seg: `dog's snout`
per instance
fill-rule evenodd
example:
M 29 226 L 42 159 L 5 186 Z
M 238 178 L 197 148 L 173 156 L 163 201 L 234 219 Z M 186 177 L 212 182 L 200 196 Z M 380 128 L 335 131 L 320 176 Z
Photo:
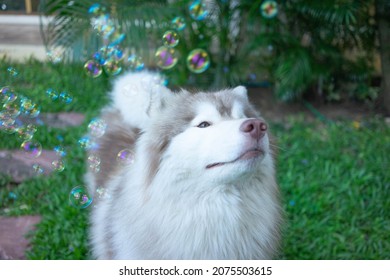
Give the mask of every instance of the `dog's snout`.
M 257 140 L 261 139 L 264 136 L 267 129 L 267 125 L 261 120 L 257 119 L 250 119 L 243 122 L 240 127 L 240 131 L 244 132 L 242 133 L 247 133 L 253 138 Z

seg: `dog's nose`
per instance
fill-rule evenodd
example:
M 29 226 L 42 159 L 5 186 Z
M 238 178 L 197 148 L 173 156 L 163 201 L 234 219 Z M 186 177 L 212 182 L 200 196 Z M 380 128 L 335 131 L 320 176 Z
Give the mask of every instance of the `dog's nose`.
M 240 131 L 244 132 L 242 133 L 247 133 L 253 138 L 257 140 L 261 139 L 264 136 L 267 129 L 267 125 L 261 120 L 257 119 L 250 119 L 243 122 L 240 127 Z

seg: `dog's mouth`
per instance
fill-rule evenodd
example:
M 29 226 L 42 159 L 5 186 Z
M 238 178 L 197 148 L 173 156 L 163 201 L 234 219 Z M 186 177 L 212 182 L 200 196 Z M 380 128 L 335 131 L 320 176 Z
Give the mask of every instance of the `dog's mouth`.
M 241 160 L 247 160 L 258 157 L 259 156 L 264 154 L 264 151 L 257 148 L 255 148 L 246 151 L 237 158 L 231 161 L 225 162 L 219 162 L 210 164 L 206 166 L 206 169 L 210 169 L 215 167 L 224 166 L 224 165 L 234 163 Z

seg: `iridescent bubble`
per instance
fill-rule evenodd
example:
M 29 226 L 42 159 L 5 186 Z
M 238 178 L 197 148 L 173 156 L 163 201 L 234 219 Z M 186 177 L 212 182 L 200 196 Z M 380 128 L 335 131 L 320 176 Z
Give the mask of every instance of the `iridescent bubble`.
M 144 69 L 144 64 L 141 57 L 134 54 L 128 57 L 127 61 L 130 69 L 134 71 L 140 71 Z
M 35 118 L 36 117 L 40 114 L 41 110 L 41 107 L 37 105 L 35 105 L 33 109 L 29 110 L 27 114 L 27 112 L 24 113 L 31 118 Z
M 166 47 L 167 46 L 163 46 L 159 48 L 158 48 L 155 54 L 156 62 L 157 66 L 164 70 L 173 68 L 177 63 L 178 61 L 178 55 L 175 49 Z
M 76 208 L 81 209 L 88 208 L 86 207 L 90 206 L 93 200 L 92 196 L 89 195 L 87 190 L 88 189 L 83 186 L 77 186 L 72 189 L 69 195 L 69 200 L 71 205 Z
M 17 98 L 17 96 L 14 91 L 13 88 L 9 87 L 10 86 L 5 86 L 0 89 L 0 95 L 1 93 L 0 99 L 1 97 L 1 102 L 6 103 L 10 102 L 14 102 Z
M 87 75 L 94 78 L 99 77 L 102 73 L 102 68 L 100 64 L 96 61 L 92 60 L 89 60 L 85 63 L 84 68 L 85 70 Z
M 100 15 L 105 13 L 106 12 L 106 8 L 101 5 L 97 3 L 96 3 L 92 5 L 91 5 L 89 9 L 88 8 L 88 13 L 97 16 L 95 15 Z
M 101 36 L 107 39 L 109 37 L 113 34 L 115 30 L 115 26 L 113 22 L 111 21 L 110 20 L 107 24 L 103 25 L 100 32 Z
M 107 74 L 112 76 L 117 75 L 122 71 L 122 68 L 121 63 L 116 60 L 112 59 L 109 59 L 104 63 L 103 68 L 104 70 Z
M 21 101 L 21 112 L 27 116 L 32 118 L 37 117 L 40 113 L 41 110 L 40 107 L 29 99 L 27 98 L 23 98 Z
M 88 124 L 88 128 L 91 136 L 95 137 L 99 137 L 103 136 L 106 130 L 107 126 L 106 122 L 104 120 L 97 118 L 95 118 L 91 120 L 92 121 Z
M 29 125 L 22 126 L 17 128 L 16 133 L 18 138 L 24 141 L 32 139 L 34 135 L 37 130 L 36 126 L 32 124 L 27 124 Z
M 117 161 L 122 165 L 129 165 L 133 163 L 134 163 L 134 154 L 131 150 L 127 149 L 122 149 L 117 155 Z
M 190 16 L 195 20 L 204 20 L 208 14 L 208 12 L 204 3 L 200 0 L 195 0 L 190 4 L 189 9 Z
M 99 35 L 105 38 L 108 38 L 115 30 L 115 25 L 113 21 L 110 18 L 108 14 L 103 14 L 91 19 L 91 24 L 94 30 L 96 30 L 98 34 Z
M 108 194 L 110 193 L 103 187 L 97 187 L 95 193 L 96 191 L 95 197 L 98 199 L 106 199 L 112 197 Z
M 89 136 L 85 136 L 81 138 L 78 141 L 79 144 L 81 148 L 88 150 L 89 149 L 92 147 L 92 142 Z
M 54 160 L 52 163 L 53 170 L 58 172 L 62 172 L 65 168 L 65 164 L 63 160 L 61 159 L 57 160 Z
M 21 149 L 24 151 L 25 155 L 31 158 L 35 158 L 39 157 L 42 151 L 42 147 L 40 143 L 36 141 L 32 140 L 27 140 L 29 141 L 24 141 L 21 145 Z
M 21 100 L 21 109 L 24 110 L 28 111 L 34 108 L 35 104 L 31 99 L 24 97 Z
M 111 60 L 119 61 L 123 59 L 124 57 L 123 51 L 117 47 L 113 47 L 105 46 L 106 47 L 102 47 L 99 52 L 100 52 L 105 59 L 106 60 L 112 59 Z M 105 62 L 107 61 L 103 61 Z
M 276 16 L 278 12 L 278 6 L 276 1 L 271 0 L 267 0 L 263 2 L 260 7 L 260 11 L 263 17 L 270 19 Z
M 8 198 L 12 200 L 16 200 L 18 198 L 17 194 L 13 192 L 9 192 L 8 197 Z
M 59 98 L 62 101 L 67 104 L 69 104 L 73 101 L 73 97 L 68 93 L 65 91 L 64 91 L 60 93 Z
M 210 59 L 208 54 L 205 50 L 201 49 L 193 49 L 195 50 L 191 51 L 187 57 L 187 61 L 186 59 L 188 69 L 192 72 L 195 73 L 201 73 L 205 71 L 209 68 L 210 64 Z
M 63 56 L 63 52 L 61 50 L 57 49 L 50 49 L 46 54 L 50 61 L 54 64 L 56 64 L 62 61 Z
M 88 156 L 88 165 L 91 171 L 95 172 L 96 173 L 100 171 L 100 167 L 101 159 L 96 155 L 92 154 Z
M 32 167 L 35 174 L 39 175 L 43 174 L 44 170 L 39 164 L 35 163 Z
M 55 90 L 51 88 L 50 88 L 46 90 L 46 95 L 53 101 L 57 100 L 59 96 L 58 92 Z
M 186 26 L 185 20 L 181 17 L 180 16 L 176 17 L 172 20 L 171 25 L 172 23 L 172 28 L 173 28 L 179 31 L 183 30 Z
M 110 41 L 109 47 L 113 47 L 120 44 L 125 39 L 126 35 L 124 33 L 116 32 L 112 35 L 111 39 L 111 43 Z
M 62 157 L 66 156 L 66 152 L 64 148 L 65 147 L 59 146 L 55 146 L 53 150 L 55 151 L 58 156 Z
M 105 56 L 102 52 L 98 51 L 99 52 L 95 52 L 93 56 L 93 60 L 95 60 L 98 64 L 103 65 L 106 60 Z
M 169 47 L 173 47 L 177 46 L 179 42 L 179 38 L 178 34 L 174 31 L 173 31 L 169 30 L 171 31 L 166 31 L 163 35 L 163 41 L 164 45 L 168 46 Z
M 15 120 L 16 119 L 11 116 L 3 111 L 0 111 L 0 127 L 1 131 L 6 133 L 9 134 L 15 133 L 17 131 L 18 127 L 16 124 Z
M 15 118 L 20 115 L 21 111 L 21 106 L 20 108 L 19 102 L 8 102 L 3 105 L 3 113 L 7 115 L 12 118 Z
M 8 67 L 7 70 L 10 76 L 15 77 L 19 74 L 17 70 L 16 69 L 12 67 Z

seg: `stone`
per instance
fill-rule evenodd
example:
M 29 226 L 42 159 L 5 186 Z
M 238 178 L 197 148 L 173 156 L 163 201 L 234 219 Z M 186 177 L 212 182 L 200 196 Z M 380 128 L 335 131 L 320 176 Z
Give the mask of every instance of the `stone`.
M 17 117 L 21 122 L 25 124 L 44 125 L 55 128 L 63 128 L 81 125 L 85 119 L 85 115 L 80 113 L 68 112 L 64 112 L 60 113 L 42 113 L 36 118 L 31 118 L 24 116 Z
M 26 259 L 25 252 L 29 247 L 29 241 L 25 238 L 26 234 L 33 230 L 36 224 L 40 222 L 41 218 L 40 216 L 31 216 L 9 217 L 0 217 L 0 260 L 11 260 Z
M 0 173 L 10 176 L 12 181 L 16 183 L 20 183 L 30 178 L 41 175 L 35 172 L 33 168 L 33 164 L 38 164 L 42 167 L 43 171 L 42 175 L 46 175 L 50 174 L 53 170 L 52 162 L 61 158 L 57 155 L 55 151 L 47 150 L 43 150 L 40 156 L 36 158 L 29 158 L 25 155 L 23 151 L 15 150 L 0 150 Z

